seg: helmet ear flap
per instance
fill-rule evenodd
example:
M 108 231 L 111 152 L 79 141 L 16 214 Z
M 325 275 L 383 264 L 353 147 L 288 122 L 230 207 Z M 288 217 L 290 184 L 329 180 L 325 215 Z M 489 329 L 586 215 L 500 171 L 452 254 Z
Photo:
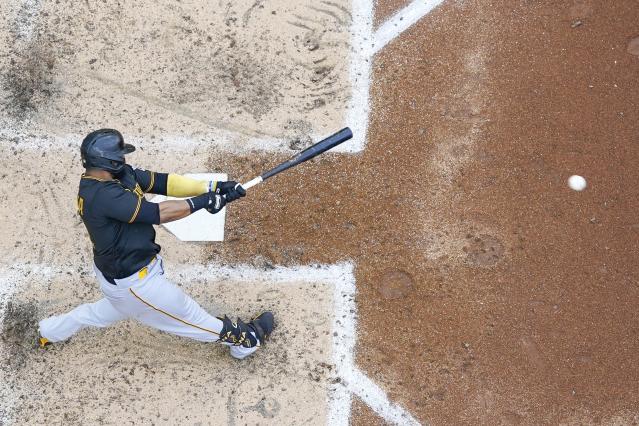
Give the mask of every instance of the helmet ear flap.
M 111 172 L 116 174 L 121 172 L 124 166 L 125 162 L 122 161 L 122 162 L 114 160 L 109 160 L 112 167 L 112 168 Z

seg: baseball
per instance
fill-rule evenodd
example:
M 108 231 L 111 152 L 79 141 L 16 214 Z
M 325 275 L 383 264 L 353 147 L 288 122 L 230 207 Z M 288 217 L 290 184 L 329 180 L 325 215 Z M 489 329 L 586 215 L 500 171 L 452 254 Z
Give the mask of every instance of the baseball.
M 577 175 L 572 175 L 568 180 L 568 184 L 570 188 L 576 191 L 581 191 L 585 189 L 587 185 L 585 178 L 581 176 Z

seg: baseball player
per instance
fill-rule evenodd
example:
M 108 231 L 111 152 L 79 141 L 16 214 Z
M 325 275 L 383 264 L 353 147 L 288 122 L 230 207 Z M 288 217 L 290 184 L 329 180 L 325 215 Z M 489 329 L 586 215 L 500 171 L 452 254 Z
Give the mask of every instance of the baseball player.
M 174 174 L 159 173 L 134 168 L 126 164 L 125 155 L 134 151 L 136 147 L 125 143 L 121 133 L 112 129 L 101 129 L 91 133 L 82 141 L 81 152 L 82 163 L 86 170 L 80 180 L 77 208 L 93 244 L 94 270 L 104 297 L 96 302 L 84 304 L 63 315 L 49 317 L 39 322 L 39 343 L 41 347 L 65 340 L 86 326 L 106 327 L 120 320 L 133 318 L 151 327 L 167 332 L 205 342 L 220 342 L 229 346 L 231 355 L 241 360 L 261 347 L 274 328 L 274 320 L 272 312 L 264 312 L 247 323 L 241 321 L 233 322 L 227 317 L 213 317 L 164 276 L 164 268 L 159 246 L 155 242 L 155 225 L 183 218 L 203 208 L 215 215 L 228 203 L 246 195 L 245 190 L 235 181 L 201 181 Z M 191 198 L 153 203 L 146 201 L 143 193 L 150 193 Z

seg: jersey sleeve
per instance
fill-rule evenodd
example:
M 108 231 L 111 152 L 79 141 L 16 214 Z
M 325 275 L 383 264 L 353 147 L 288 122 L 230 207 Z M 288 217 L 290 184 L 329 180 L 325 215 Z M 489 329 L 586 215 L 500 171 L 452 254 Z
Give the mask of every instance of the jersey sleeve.
M 98 205 L 94 206 L 101 211 L 106 217 L 127 223 L 136 223 L 159 224 L 160 220 L 159 211 L 159 206 L 155 203 L 148 202 L 144 197 L 140 196 L 116 183 L 105 186 L 100 192 L 94 201 Z
M 206 181 L 193 178 L 172 173 L 168 175 L 167 184 L 167 195 L 181 198 L 197 196 L 209 192 L 215 192 L 217 185 L 217 181 Z
M 156 172 L 136 168 L 132 170 L 134 171 L 135 179 L 145 193 L 150 193 L 154 194 L 167 195 L 167 190 L 168 174 Z

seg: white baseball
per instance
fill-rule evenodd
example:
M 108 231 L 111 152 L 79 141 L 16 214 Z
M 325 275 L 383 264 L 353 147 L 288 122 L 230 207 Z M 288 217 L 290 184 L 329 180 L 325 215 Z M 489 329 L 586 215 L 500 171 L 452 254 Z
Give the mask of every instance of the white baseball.
M 585 178 L 581 176 L 577 175 L 572 175 L 568 180 L 568 184 L 570 188 L 576 191 L 581 191 L 585 189 L 587 185 Z

